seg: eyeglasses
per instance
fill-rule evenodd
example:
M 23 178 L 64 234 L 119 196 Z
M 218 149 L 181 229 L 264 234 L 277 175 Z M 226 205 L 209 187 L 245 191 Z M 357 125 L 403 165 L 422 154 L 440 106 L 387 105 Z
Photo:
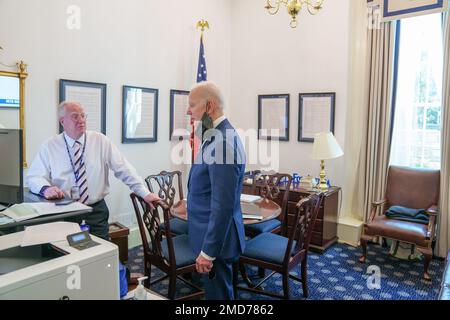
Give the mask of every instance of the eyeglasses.
M 71 112 L 70 117 L 73 121 L 77 121 L 81 119 L 82 120 L 86 120 L 87 118 L 87 114 L 83 113 L 72 113 Z

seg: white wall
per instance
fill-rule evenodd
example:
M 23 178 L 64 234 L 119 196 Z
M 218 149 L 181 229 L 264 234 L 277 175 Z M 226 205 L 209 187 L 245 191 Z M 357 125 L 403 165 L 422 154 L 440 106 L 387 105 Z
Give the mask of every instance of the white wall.
M 298 94 L 302 92 L 337 92 L 335 134 L 345 152 L 346 111 L 349 98 L 350 4 L 351 0 L 325 1 L 323 10 L 314 17 L 302 10 L 296 30 L 289 27 L 290 20 L 284 8 L 275 16 L 268 15 L 261 0 L 94 0 L 0 0 L 0 44 L 5 50 L 0 53 L 0 61 L 11 65 L 21 58 L 29 64 L 26 94 L 27 149 L 29 162 L 35 155 L 41 142 L 57 132 L 56 106 L 58 101 L 58 79 L 68 79 L 107 83 L 107 134 L 143 176 L 171 167 L 169 133 L 169 89 L 188 89 L 195 80 L 198 56 L 199 34 L 194 25 L 203 17 L 210 22 L 211 30 L 206 32 L 205 39 L 209 79 L 216 82 L 223 88 L 228 105 L 226 111 L 235 127 L 244 129 L 257 128 L 257 95 L 262 94 L 291 93 L 290 122 L 290 142 L 281 142 L 280 171 L 319 175 L 319 162 L 311 159 L 312 144 L 297 142 Z M 121 130 L 122 85 L 134 85 L 160 89 L 158 132 L 158 143 L 139 145 L 121 145 Z M 128 195 L 130 191 L 112 176 L 111 181 L 111 193 L 107 200 L 114 218 L 130 226 L 130 217 L 134 218 Z M 327 174 L 334 184 L 344 186 L 344 158 L 327 161 Z M 68 5 L 78 5 L 81 9 L 81 30 L 69 30 L 66 26 L 68 16 L 66 12 Z
M 58 101 L 58 79 L 67 79 L 107 83 L 107 134 L 143 176 L 170 168 L 169 117 L 169 89 L 188 89 L 195 82 L 200 34 L 195 27 L 197 21 L 202 18 L 208 19 L 212 30 L 205 35 L 207 43 L 206 52 L 209 77 L 217 82 L 224 90 L 226 98 L 230 96 L 230 1 L 224 0 L 94 0 L 0 0 L 0 45 L 5 49 L 0 54 L 0 61 L 6 64 L 14 64 L 19 58 L 27 62 L 29 77 L 26 83 L 26 117 L 28 162 L 34 158 L 42 141 L 58 132 L 56 109 Z M 153 144 L 121 145 L 122 85 L 134 85 L 159 89 L 158 143 Z M 128 188 L 111 176 L 111 193 L 107 199 L 112 216 L 129 225 L 133 216 Z M 68 15 L 66 11 L 69 5 L 78 5 L 81 9 L 81 30 L 69 30 L 66 26 Z
M 348 99 L 350 11 L 350 0 L 325 1 L 322 11 L 314 16 L 309 15 L 304 7 L 300 15 L 298 27 L 294 29 L 289 28 L 290 18 L 283 7 L 277 15 L 271 16 L 264 9 L 263 0 L 232 0 L 231 21 L 232 48 L 231 61 L 231 117 L 235 126 L 245 129 L 258 127 L 258 94 L 291 94 L 290 119 L 290 142 L 280 142 L 280 171 L 290 173 L 297 172 L 303 175 L 309 174 L 319 176 L 319 162 L 311 159 L 312 143 L 301 143 L 297 141 L 297 134 L 299 93 L 320 92 L 337 92 L 335 134 L 342 148 L 345 148 L 345 121 Z M 328 161 L 326 165 L 328 176 L 335 185 L 342 186 L 344 181 L 343 158 Z

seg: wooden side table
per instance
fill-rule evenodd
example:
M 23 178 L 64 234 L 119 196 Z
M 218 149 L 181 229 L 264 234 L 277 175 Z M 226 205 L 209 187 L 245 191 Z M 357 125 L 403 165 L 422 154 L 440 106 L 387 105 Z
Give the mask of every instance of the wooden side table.
M 111 241 L 119 247 L 119 260 L 120 260 L 122 264 L 126 265 L 128 260 L 128 241 L 129 229 L 121 224 L 117 222 L 114 222 L 109 224 L 109 236 L 111 239 Z

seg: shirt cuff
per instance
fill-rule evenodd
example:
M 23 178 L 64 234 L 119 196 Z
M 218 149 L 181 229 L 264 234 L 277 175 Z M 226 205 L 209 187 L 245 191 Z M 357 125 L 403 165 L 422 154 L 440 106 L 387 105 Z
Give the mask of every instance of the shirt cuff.
M 216 258 L 211 257 L 207 255 L 207 254 L 202 251 L 201 250 L 200 254 L 202 257 L 210 261 L 214 261 Z
M 44 197 L 44 192 L 51 186 L 44 186 L 40 189 L 39 194 L 40 196 Z

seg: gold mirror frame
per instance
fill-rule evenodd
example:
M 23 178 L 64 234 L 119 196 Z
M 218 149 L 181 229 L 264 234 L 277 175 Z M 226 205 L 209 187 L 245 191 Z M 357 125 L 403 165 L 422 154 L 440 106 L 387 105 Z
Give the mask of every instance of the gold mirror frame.
M 26 71 L 27 66 L 22 60 L 16 64 L 19 72 L 15 72 L 0 70 L 0 76 L 14 77 L 19 78 L 20 91 L 19 104 L 20 105 L 19 110 L 19 125 L 23 132 L 23 167 L 26 168 L 28 167 L 27 163 L 26 152 L 26 139 L 25 116 L 25 80 L 28 75 L 27 70 Z

